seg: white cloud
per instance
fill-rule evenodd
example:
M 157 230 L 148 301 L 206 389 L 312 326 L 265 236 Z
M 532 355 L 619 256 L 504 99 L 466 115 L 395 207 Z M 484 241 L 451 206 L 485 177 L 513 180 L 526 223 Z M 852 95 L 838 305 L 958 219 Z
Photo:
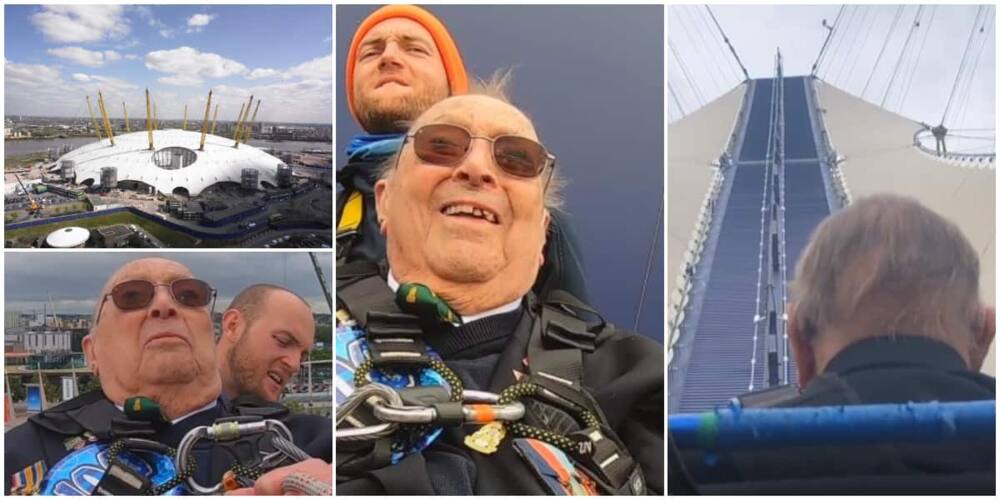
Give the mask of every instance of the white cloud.
M 124 57 L 127 60 L 134 60 L 138 59 L 138 56 L 134 54 L 125 54 Z
M 287 71 L 285 78 L 292 78 L 297 77 L 305 79 L 310 79 L 331 80 L 333 73 L 333 61 L 332 54 L 326 56 L 313 59 L 293 67 Z
M 247 69 L 244 65 L 236 61 L 225 58 L 217 54 L 200 52 L 193 48 L 184 46 L 176 49 L 150 52 L 144 58 L 146 67 L 151 70 L 163 73 L 169 73 L 170 76 L 158 79 L 162 83 L 173 85 L 196 85 L 204 78 L 222 78 L 233 75 L 246 73 Z
M 174 30 L 165 28 L 160 30 L 159 31 L 160 36 L 167 39 L 172 38 L 174 34 Z
M 130 28 L 121 5 L 97 5 L 87 6 L 65 5 L 42 6 L 42 11 L 31 15 L 31 23 L 42 33 L 46 40 L 59 43 L 77 43 L 96 42 L 107 38 L 116 39 L 128 34 Z
M 100 67 L 109 62 L 117 61 L 121 59 L 121 55 L 113 50 L 102 51 L 92 51 L 79 47 L 69 46 L 47 50 L 48 53 L 57 57 L 65 59 L 77 64 L 90 67 Z
M 88 82 L 92 79 L 86 74 L 80 73 L 74 73 L 72 76 L 73 80 L 81 82 Z
M 278 76 L 281 74 L 276 70 L 268 68 L 257 68 L 250 72 L 246 77 L 247 79 L 252 80 L 273 77 Z
M 199 32 L 213 20 L 216 18 L 216 15 L 204 14 L 195 14 L 187 19 L 187 27 L 188 25 L 187 33 L 195 32 Z
M 158 78 L 157 81 L 164 84 L 179 86 L 194 86 L 199 85 L 203 82 L 199 77 L 185 74 L 179 74 L 170 76 Z
M 8 84 L 19 84 L 28 86 L 37 85 L 43 85 L 52 82 L 60 81 L 60 74 L 58 69 L 44 65 L 18 64 L 5 60 L 5 82 Z

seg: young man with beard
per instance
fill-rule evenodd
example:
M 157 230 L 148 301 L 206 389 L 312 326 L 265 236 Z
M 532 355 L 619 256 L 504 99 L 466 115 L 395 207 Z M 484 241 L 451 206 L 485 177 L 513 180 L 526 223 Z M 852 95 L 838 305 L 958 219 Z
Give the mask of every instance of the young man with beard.
M 222 322 L 222 332 L 217 345 L 217 359 L 222 379 L 223 394 L 230 398 L 250 394 L 258 396 L 266 401 L 277 402 L 285 385 L 299 370 L 303 359 L 307 357 L 315 337 L 315 324 L 310 306 L 295 293 L 281 286 L 269 284 L 256 284 L 245 289 L 237 295 L 223 315 Z
M 387 5 L 376 10 L 360 23 L 350 43 L 345 70 L 348 108 L 364 132 L 353 137 L 347 149 L 347 164 L 338 170 L 337 217 L 337 259 L 340 264 L 359 260 L 376 263 L 385 258 L 385 238 L 380 234 L 376 218 L 374 187 L 384 163 L 399 151 L 409 124 L 430 107 L 444 98 L 468 93 L 469 81 L 459 48 L 443 23 L 429 11 L 412 5 Z M 545 250 L 546 259 L 533 288 L 541 297 L 556 289 L 566 291 L 585 302 L 589 300 L 580 250 L 569 220 L 561 211 L 554 211 Z

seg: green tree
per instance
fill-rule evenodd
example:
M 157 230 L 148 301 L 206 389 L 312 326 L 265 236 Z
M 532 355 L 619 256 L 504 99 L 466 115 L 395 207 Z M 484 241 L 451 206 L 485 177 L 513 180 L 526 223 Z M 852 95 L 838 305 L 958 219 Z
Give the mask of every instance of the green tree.
M 20 376 L 12 376 L 7 377 L 10 389 L 12 399 L 16 402 L 25 400 L 26 396 L 26 389 Z
M 327 360 L 332 359 L 332 351 L 329 349 L 324 349 L 320 350 L 311 350 L 309 359 L 312 361 Z

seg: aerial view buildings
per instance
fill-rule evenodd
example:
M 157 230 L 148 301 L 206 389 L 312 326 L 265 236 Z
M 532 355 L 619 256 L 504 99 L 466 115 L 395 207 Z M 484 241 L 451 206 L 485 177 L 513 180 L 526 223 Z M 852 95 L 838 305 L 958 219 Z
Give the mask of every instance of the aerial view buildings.
M 34 6 L 22 5 L 5 7 L 5 247 L 331 247 L 332 214 L 332 72 L 330 6 Z

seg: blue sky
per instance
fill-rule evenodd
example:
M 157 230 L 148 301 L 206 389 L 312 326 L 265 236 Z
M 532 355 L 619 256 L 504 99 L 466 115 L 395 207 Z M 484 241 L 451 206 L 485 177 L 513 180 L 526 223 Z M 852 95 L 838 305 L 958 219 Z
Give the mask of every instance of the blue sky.
M 209 89 L 214 90 L 213 104 L 220 103 L 219 118 L 232 120 L 251 93 L 263 100 L 258 120 L 323 123 L 332 122 L 332 14 L 330 6 L 245 6 L 223 5 L 61 6 L 13 5 L 5 6 L 5 115 L 87 116 L 85 95 L 95 96 L 101 89 L 112 117 L 121 117 L 121 102 L 127 102 L 130 118 L 144 115 L 144 88 L 149 88 L 156 102 L 158 118 L 181 118 L 186 103 L 189 119 L 201 118 Z

